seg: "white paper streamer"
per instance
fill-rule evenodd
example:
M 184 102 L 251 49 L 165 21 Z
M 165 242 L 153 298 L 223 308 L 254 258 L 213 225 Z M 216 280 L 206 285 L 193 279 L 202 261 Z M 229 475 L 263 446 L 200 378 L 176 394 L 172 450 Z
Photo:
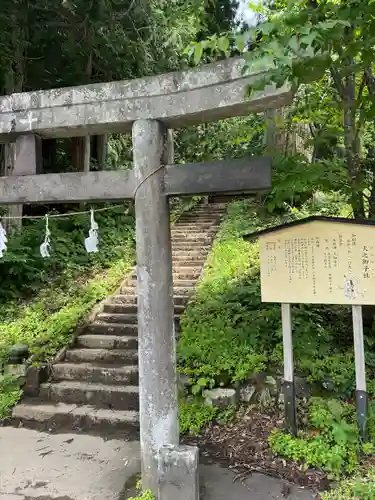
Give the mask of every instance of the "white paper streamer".
M 86 239 L 85 237 L 85 242 L 84 242 L 87 253 L 97 253 L 98 251 L 98 245 L 99 241 L 98 234 L 98 225 L 94 217 L 94 209 L 90 209 L 90 224 L 89 235 Z
M 51 233 L 49 229 L 49 224 L 48 215 L 46 215 L 45 218 L 46 223 L 45 230 L 45 236 L 44 241 L 40 246 L 40 253 L 43 258 L 47 258 L 50 257 L 51 246 L 50 239 Z
M 3 257 L 5 252 L 7 249 L 7 244 L 6 244 L 8 240 L 7 241 L 6 231 L 1 222 L 0 223 L 0 258 L 2 258 Z

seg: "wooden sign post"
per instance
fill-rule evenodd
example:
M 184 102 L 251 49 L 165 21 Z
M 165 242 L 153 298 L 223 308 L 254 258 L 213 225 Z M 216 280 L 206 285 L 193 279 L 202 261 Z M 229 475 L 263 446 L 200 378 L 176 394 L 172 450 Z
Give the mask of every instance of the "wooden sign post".
M 296 407 L 295 400 L 295 386 L 294 379 L 293 356 L 292 333 L 291 308 L 290 304 L 281 304 L 282 321 L 283 343 L 284 365 L 284 382 L 283 386 L 284 392 L 285 418 L 285 424 L 288 431 L 295 436 L 297 435 Z
M 284 357 L 284 381 L 285 419 L 287 429 L 294 434 L 297 430 L 295 404 L 295 393 L 293 373 L 292 336 L 292 324 L 290 312 L 290 304 L 296 303 L 352 305 L 356 383 L 357 418 L 362 439 L 367 440 L 367 398 L 362 315 L 362 305 L 375 305 L 375 222 L 350 219 L 323 217 L 310 217 L 287 224 L 271 228 L 244 236 L 245 240 L 259 237 L 260 249 L 261 284 L 262 302 L 278 302 L 282 304 L 282 318 Z
M 364 347 L 363 330 L 362 307 L 358 305 L 352 305 L 352 311 L 354 342 L 356 381 L 356 397 L 357 419 L 361 436 L 363 440 L 367 440 L 368 398 L 366 388 L 366 379 L 365 362 Z

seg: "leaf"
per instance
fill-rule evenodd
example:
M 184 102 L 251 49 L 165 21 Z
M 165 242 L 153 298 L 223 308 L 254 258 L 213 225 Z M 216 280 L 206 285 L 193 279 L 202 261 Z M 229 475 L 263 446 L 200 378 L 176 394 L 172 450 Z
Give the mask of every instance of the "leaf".
M 201 60 L 203 55 L 203 46 L 201 43 L 197 43 L 197 44 L 194 49 L 194 62 L 197 66 Z
M 226 53 L 227 55 L 230 44 L 229 39 L 226 37 L 220 37 L 217 42 L 217 45 L 220 51 L 222 51 L 225 55 Z
M 289 40 L 288 45 L 296 54 L 299 51 L 300 47 L 300 45 L 296 37 L 294 36 Z
M 197 385 L 193 385 L 191 389 L 193 395 L 197 395 L 201 392 L 201 388 L 202 389 L 200 385 L 196 384 Z

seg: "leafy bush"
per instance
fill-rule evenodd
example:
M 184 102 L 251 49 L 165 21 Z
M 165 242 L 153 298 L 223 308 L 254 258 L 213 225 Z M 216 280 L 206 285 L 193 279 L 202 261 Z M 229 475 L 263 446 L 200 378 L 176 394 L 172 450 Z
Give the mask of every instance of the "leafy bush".
M 337 400 L 325 400 L 321 398 L 313 398 L 309 410 L 309 419 L 310 429 L 296 438 L 279 430 L 275 430 L 269 437 L 269 442 L 273 452 L 309 466 L 320 468 L 327 472 L 331 478 L 337 478 L 343 473 L 353 473 L 359 465 L 359 454 L 361 450 L 371 453 L 374 449 L 373 443 L 368 443 L 362 450 L 355 418 L 355 406 L 343 403 Z
M 18 384 L 17 378 L 8 375 L 2 376 L 1 374 L 0 379 L 0 418 L 4 418 L 8 416 L 13 406 L 17 403 L 21 396 L 22 392 Z
M 249 380 L 250 376 L 261 371 L 278 369 L 282 362 L 282 337 L 280 305 L 261 302 L 260 287 L 259 255 L 257 242 L 249 243 L 240 238 L 242 234 L 307 215 L 307 210 L 313 210 L 305 205 L 299 211 L 294 210 L 280 217 L 265 214 L 254 201 L 246 200 L 232 204 L 207 262 L 203 276 L 196 290 L 196 294 L 181 320 L 181 332 L 178 347 L 179 370 L 190 376 L 194 394 L 207 387 Z M 297 368 L 313 380 L 344 394 L 352 390 L 354 368 L 352 347 L 350 309 L 337 306 L 314 306 L 300 305 L 293 307 L 293 323 L 294 355 Z
M 312 164 L 302 155 L 296 155 L 294 156 L 281 156 L 275 159 L 273 163 L 273 187 L 270 193 L 266 198 L 267 206 L 268 210 L 272 212 L 276 210 L 284 209 L 286 205 L 295 207 L 303 204 L 313 198 L 313 193 L 320 191 L 325 193 L 332 192 L 345 194 L 344 199 L 349 195 L 348 180 L 345 166 L 343 162 L 338 159 L 327 161 L 317 161 Z M 335 208 L 331 205 L 330 209 Z
M 375 497 L 375 469 L 371 468 L 363 477 L 356 476 L 352 478 L 343 480 L 338 487 L 333 490 L 321 494 L 323 500 L 373 500 Z
M 93 274 L 98 270 L 108 267 L 114 260 L 123 258 L 124 246 L 129 247 L 134 239 L 134 218 L 128 215 L 125 206 L 114 207 L 107 212 L 98 212 L 95 216 L 99 226 L 100 250 L 97 254 L 88 254 L 84 247 L 84 239 L 88 236 L 89 222 L 89 215 L 76 215 L 66 218 L 50 219 L 49 224 L 51 232 L 52 250 L 50 259 L 43 259 L 39 252 L 39 247 L 44 238 L 45 224 L 44 220 L 25 220 L 24 225 L 21 232 L 10 234 L 8 240 L 8 250 L 0 261 L 0 273 L 2 285 L 0 293 L 0 303 L 9 302 L 10 299 L 22 299 L 34 296 L 41 289 L 52 284 L 63 287 L 67 282 L 71 282 L 84 273 L 89 273 Z
M 181 399 L 179 403 L 179 419 L 180 433 L 185 434 L 198 435 L 201 429 L 205 426 L 217 416 L 220 410 L 216 407 L 206 405 L 201 401 L 197 399 L 185 401 Z
M 155 498 L 151 490 L 142 490 L 142 488 L 141 481 L 139 480 L 136 485 L 136 490 L 137 488 L 138 493 L 136 497 L 131 497 L 127 500 L 155 500 Z

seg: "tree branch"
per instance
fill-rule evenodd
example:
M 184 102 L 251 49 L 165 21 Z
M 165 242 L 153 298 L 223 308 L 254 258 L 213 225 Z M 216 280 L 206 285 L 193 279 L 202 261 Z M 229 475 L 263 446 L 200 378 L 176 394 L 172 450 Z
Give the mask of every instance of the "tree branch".
M 337 90 L 341 98 L 344 99 L 345 97 L 345 88 L 340 78 L 339 72 L 334 68 L 332 67 L 331 66 L 330 71 L 331 75 Z

